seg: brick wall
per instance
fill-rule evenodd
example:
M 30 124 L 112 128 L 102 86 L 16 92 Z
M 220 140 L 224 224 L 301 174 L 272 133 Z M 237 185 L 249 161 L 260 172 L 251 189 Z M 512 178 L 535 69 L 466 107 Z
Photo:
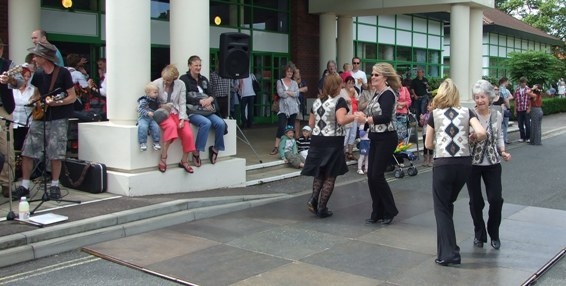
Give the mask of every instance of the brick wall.
M 290 17 L 291 29 L 291 49 L 290 53 L 291 59 L 301 71 L 302 77 L 307 81 L 309 89 L 308 93 L 308 97 L 316 97 L 318 81 L 320 77 L 319 64 L 319 15 L 308 14 L 308 1 L 302 0 L 292 0 L 292 8 Z

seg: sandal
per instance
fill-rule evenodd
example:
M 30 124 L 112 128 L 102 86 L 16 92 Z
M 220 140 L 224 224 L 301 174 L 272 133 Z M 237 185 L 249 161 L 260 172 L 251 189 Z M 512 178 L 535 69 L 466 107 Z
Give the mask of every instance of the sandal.
M 347 152 L 346 155 L 346 159 L 349 160 L 357 160 L 357 159 L 351 152 Z
M 200 167 L 201 165 L 200 153 L 199 155 L 195 155 L 193 152 L 192 156 L 192 160 L 193 164 L 197 167 Z
M 167 166 L 166 159 L 167 161 L 167 156 L 163 157 L 162 155 L 161 158 L 161 159 L 158 165 L 158 167 L 159 171 L 163 173 L 166 172 Z
M 209 159 L 211 163 L 211 164 L 215 164 L 217 160 L 218 154 L 218 152 L 215 152 L 212 145 L 211 147 L 210 145 L 208 152 L 209 150 Z
M 276 155 L 278 152 L 278 147 L 273 147 L 272 152 L 271 150 L 270 155 Z
M 187 173 L 192 173 L 194 172 L 190 165 L 189 165 L 188 161 L 180 161 L 178 165 L 179 167 L 184 169 Z

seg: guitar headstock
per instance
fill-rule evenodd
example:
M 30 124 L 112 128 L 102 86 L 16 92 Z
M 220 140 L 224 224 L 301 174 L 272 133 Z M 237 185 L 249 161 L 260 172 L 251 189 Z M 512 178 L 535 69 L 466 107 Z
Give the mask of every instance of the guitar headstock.
M 7 71 L 6 70 L 6 75 L 10 77 L 11 77 L 20 73 L 24 70 L 23 69 L 22 65 L 19 65 L 12 68 Z

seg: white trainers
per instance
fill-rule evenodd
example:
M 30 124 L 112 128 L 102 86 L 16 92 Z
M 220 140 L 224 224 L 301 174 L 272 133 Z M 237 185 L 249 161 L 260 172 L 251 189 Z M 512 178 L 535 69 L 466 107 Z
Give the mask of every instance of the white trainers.
M 364 175 L 364 171 L 360 169 L 358 169 L 357 172 L 358 174 L 363 175 Z
M 159 143 L 153 143 L 153 150 L 157 151 L 161 150 L 161 147 Z
M 147 149 L 147 144 L 145 143 L 141 143 L 140 146 L 140 151 L 146 151 Z

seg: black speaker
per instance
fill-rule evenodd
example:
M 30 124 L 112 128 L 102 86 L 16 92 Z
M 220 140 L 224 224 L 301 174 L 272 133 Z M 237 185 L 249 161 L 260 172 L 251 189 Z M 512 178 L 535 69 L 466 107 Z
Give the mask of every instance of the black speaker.
M 235 32 L 228 32 L 220 34 L 219 67 L 219 75 L 224 78 L 236 79 L 247 78 L 249 75 L 249 35 Z

